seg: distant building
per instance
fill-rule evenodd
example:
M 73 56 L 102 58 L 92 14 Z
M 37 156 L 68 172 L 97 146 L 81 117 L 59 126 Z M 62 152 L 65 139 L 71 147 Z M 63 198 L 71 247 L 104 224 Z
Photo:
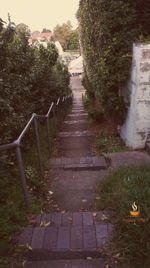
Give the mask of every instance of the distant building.
M 83 74 L 83 58 L 84 57 L 80 56 L 78 58 L 71 61 L 68 68 L 69 71 L 72 76 L 79 75 Z
M 38 42 L 41 43 L 52 41 L 51 40 L 53 36 L 53 33 L 51 32 L 44 32 L 40 33 L 36 32 L 34 33 L 32 33 L 29 39 L 29 44 L 31 45 Z

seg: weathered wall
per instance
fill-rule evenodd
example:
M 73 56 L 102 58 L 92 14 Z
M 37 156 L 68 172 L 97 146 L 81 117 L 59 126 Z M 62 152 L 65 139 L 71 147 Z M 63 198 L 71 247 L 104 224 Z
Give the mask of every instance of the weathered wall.
M 150 131 L 150 44 L 133 44 L 133 57 L 132 66 L 131 79 L 128 85 L 130 94 L 130 103 L 126 120 L 124 124 L 121 129 L 121 135 L 127 145 L 135 149 L 141 148 L 145 148 L 145 143 L 147 136 Z

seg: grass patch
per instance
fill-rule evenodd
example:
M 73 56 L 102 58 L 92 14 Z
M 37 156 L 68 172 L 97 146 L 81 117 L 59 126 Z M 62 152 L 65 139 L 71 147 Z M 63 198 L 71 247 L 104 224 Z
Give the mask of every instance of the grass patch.
M 114 211 L 116 227 L 116 231 L 114 235 L 113 242 L 117 251 L 118 261 L 120 265 L 119 267 L 130 268 L 140 267 L 149 268 L 150 266 L 150 223 L 150 166 L 143 166 L 141 167 L 125 167 L 121 168 L 117 171 L 111 172 L 104 182 L 98 185 L 98 190 L 100 198 L 97 202 L 97 209 L 111 209 Z M 135 202 L 140 210 L 140 216 L 147 220 L 143 223 L 129 223 L 128 220 L 132 218 L 130 216 L 130 212 L 132 209 L 132 204 Z
M 100 132 L 96 137 L 96 143 L 95 141 L 96 146 L 96 150 L 98 154 L 116 152 L 126 151 L 129 150 L 125 145 L 124 143 L 119 136 L 119 135 L 114 132 L 102 131 L 104 132 Z M 109 125 L 109 122 L 108 123 Z

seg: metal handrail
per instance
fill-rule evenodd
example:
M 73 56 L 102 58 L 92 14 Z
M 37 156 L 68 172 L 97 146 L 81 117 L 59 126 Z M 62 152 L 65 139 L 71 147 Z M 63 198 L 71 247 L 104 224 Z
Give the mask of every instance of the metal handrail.
M 41 155 L 40 140 L 38 126 L 38 119 L 40 118 L 44 118 L 46 119 L 47 129 L 48 142 L 49 154 L 49 156 L 51 151 L 50 148 L 51 144 L 50 137 L 50 132 L 49 117 L 52 112 L 53 116 L 56 124 L 56 119 L 55 121 L 56 112 L 58 116 L 58 107 L 61 102 L 67 101 L 70 99 L 72 99 L 72 95 L 70 95 L 61 99 L 59 97 L 56 103 L 52 102 L 46 115 L 39 115 L 35 113 L 33 113 L 31 117 L 22 131 L 17 139 L 10 143 L 6 144 L 0 145 L 0 151 L 7 150 L 15 149 L 17 158 L 18 166 L 20 174 L 23 194 L 25 205 L 28 206 L 29 204 L 29 199 L 26 180 L 25 170 L 23 161 L 22 156 L 21 147 L 21 143 L 24 137 L 32 125 L 33 123 L 34 125 L 36 141 L 37 153 L 39 165 L 41 173 L 43 172 L 42 166 Z M 55 129 L 56 127 L 56 126 L 55 124 Z M 55 109 L 56 106 L 56 111 Z
M 32 124 L 34 120 L 34 118 L 37 116 L 35 115 L 37 114 L 33 113 L 30 119 L 26 125 L 21 133 L 15 142 L 16 142 L 16 146 L 18 142 L 18 146 L 20 144 L 25 135 Z

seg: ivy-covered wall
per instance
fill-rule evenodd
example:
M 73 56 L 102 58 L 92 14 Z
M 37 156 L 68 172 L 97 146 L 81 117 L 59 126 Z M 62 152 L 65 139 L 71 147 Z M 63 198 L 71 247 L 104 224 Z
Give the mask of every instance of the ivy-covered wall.
M 95 111 L 107 118 L 108 117 L 114 117 L 120 123 L 124 120 L 126 113 L 126 108 L 122 99 L 118 93 L 120 85 L 127 81 L 129 74 L 132 56 L 132 47 L 134 42 L 146 40 L 150 33 L 150 1 L 136 0 L 80 0 L 80 5 L 77 16 L 79 20 L 83 50 L 85 65 L 85 72 L 84 85 L 87 91 L 87 94 L 93 102 L 94 108 L 96 104 Z

